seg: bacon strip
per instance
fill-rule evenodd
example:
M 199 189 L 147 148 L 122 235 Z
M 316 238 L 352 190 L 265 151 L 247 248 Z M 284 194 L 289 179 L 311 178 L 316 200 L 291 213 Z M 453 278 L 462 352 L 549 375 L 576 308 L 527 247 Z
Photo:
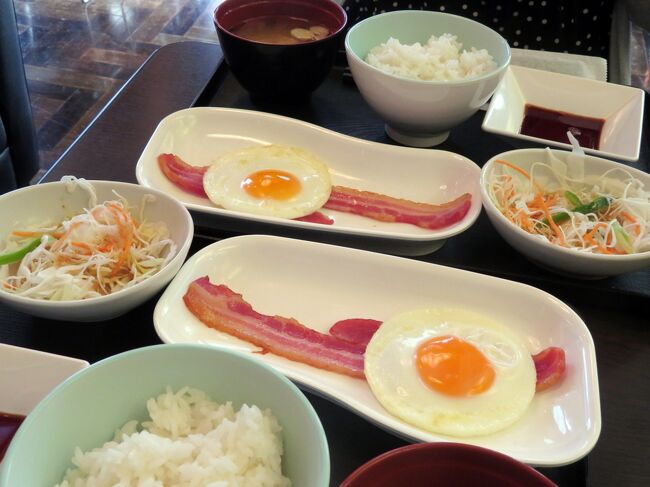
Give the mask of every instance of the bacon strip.
M 197 167 L 189 165 L 177 156 L 173 154 L 160 154 L 157 159 L 160 168 L 164 175 L 173 183 L 180 188 L 188 192 L 201 197 L 207 197 L 203 185 L 203 177 L 208 167 Z
M 373 319 L 353 318 L 339 321 L 330 327 L 329 332 L 332 335 L 347 341 L 358 344 L 363 345 L 365 349 L 370 340 L 382 323 L 383 322 Z
M 191 283 L 183 299 L 189 310 L 206 325 L 245 340 L 273 353 L 309 365 L 354 377 L 364 379 L 364 356 L 365 346 L 351 343 L 336 337 L 318 332 L 304 326 L 294 319 L 277 316 L 269 316 L 258 313 L 243 299 L 241 294 L 237 294 L 224 285 L 212 285 L 207 276 L 198 279 Z
M 427 229 L 434 230 L 450 226 L 462 220 L 468 212 L 471 206 L 471 196 L 468 192 L 449 202 L 438 205 L 419 203 L 403 199 L 396 198 L 376 193 L 338 186 L 333 186 L 330 197 L 323 207 L 333 210 L 355 214 L 380 221 L 408 223 Z M 207 197 L 203 188 L 203 175 L 208 167 L 198 167 L 189 165 L 173 154 L 162 154 L 158 156 L 158 164 L 166 177 L 180 188 L 195 195 Z M 301 221 L 306 221 L 331 225 L 334 221 L 319 213 L 295 219 Z
M 376 193 L 338 186 L 333 186 L 330 197 L 323 207 L 329 209 L 358 215 L 385 222 L 398 222 L 412 224 L 426 229 L 435 230 L 452 225 L 462 220 L 468 212 L 471 206 L 471 194 L 466 193 L 452 201 L 439 205 L 419 203 L 403 199 L 399 199 Z
M 565 353 L 563 349 L 558 347 L 548 347 L 537 354 L 532 356 L 535 366 L 537 375 L 536 390 L 538 392 L 549 388 L 562 380 L 566 371 L 566 366 Z
M 326 225 L 332 225 L 334 222 L 334 220 L 326 215 L 320 212 L 315 212 L 308 215 L 298 218 L 294 218 L 294 220 L 299 221 L 305 222 L 316 223 Z

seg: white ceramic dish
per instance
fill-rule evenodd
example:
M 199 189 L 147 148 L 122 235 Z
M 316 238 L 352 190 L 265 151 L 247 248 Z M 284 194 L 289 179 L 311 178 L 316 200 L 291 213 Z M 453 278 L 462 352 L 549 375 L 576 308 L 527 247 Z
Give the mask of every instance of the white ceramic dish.
M 59 384 L 78 371 L 88 366 L 88 362 L 68 357 L 0 343 L 0 397 L 0 412 L 18 415 L 27 416 L 41 400 L 45 397 Z M 4 463 L 0 459 L 0 466 Z
M 546 268 L 562 274 L 569 274 L 575 277 L 598 278 L 631 272 L 650 267 L 650 252 L 645 252 L 626 255 L 607 255 L 572 251 L 537 238 L 513 224 L 501 213 L 491 200 L 487 191 L 487 178 L 494 169 L 496 159 L 505 160 L 528 171 L 533 163 L 546 160 L 546 149 L 524 149 L 506 152 L 496 155 L 483 166 L 481 177 L 481 192 L 486 213 L 497 231 L 509 244 L 530 259 Z M 618 168 L 630 174 L 644 183 L 646 190 L 650 190 L 650 174 L 619 163 L 592 156 L 585 156 L 584 170 L 586 178 L 599 176 L 611 169 Z M 552 150 L 554 156 L 565 162 L 571 153 L 566 151 Z M 625 173 L 618 172 L 610 174 L 612 178 L 622 178 Z
M 127 199 L 134 207 L 133 211 L 137 216 L 144 195 L 149 194 L 155 197 L 154 201 L 147 202 L 143 216 L 149 221 L 164 221 L 177 248 L 176 255 L 159 272 L 135 285 L 105 296 L 75 301 L 48 301 L 19 296 L 0 289 L 0 300 L 24 313 L 51 319 L 86 322 L 105 320 L 119 316 L 142 303 L 161 290 L 173 277 L 180 268 L 186 257 L 193 237 L 193 222 L 189 213 L 178 201 L 162 192 L 127 183 L 108 181 L 90 181 L 95 188 L 99 203 L 115 199 L 114 190 Z M 0 196 L 0 214 L 8 216 L 0 221 L 0 239 L 4 239 L 10 232 L 25 225 L 41 223 L 45 221 L 60 221 L 80 213 L 89 206 L 89 194 L 77 184 L 71 192 L 66 189 L 66 183 L 54 182 L 27 187 Z
M 345 41 L 347 58 L 354 80 L 367 103 L 386 121 L 385 129 L 388 136 L 402 144 L 415 147 L 431 147 L 442 143 L 447 139 L 450 130 L 469 118 L 487 101 L 494 92 L 510 61 L 510 50 L 506 41 L 499 33 L 480 23 L 464 17 L 440 12 L 416 10 L 402 10 L 374 15 L 358 23 L 348 30 Z M 496 66 L 493 70 L 474 78 L 449 81 L 429 81 L 410 79 L 387 73 L 364 61 L 369 51 L 392 38 L 398 39 L 402 44 L 426 43 L 432 35 L 440 36 L 445 33 L 450 33 L 456 36 L 465 50 L 475 49 L 486 49 L 493 58 Z
M 441 246 L 446 239 L 469 228 L 480 214 L 479 168 L 471 161 L 455 153 L 398 147 L 355 139 L 294 119 L 253 111 L 219 108 L 192 108 L 173 113 L 161 121 L 137 163 L 136 175 L 140 185 L 161 190 L 179 200 L 188 208 L 205 217 L 206 225 L 251 233 L 281 232 L 285 235 L 318 238 L 353 239 L 352 245 L 363 246 L 384 245 L 383 250 L 409 254 L 430 252 Z M 380 222 L 359 216 L 328 210 L 320 210 L 335 220 L 334 225 L 324 225 L 230 211 L 216 207 L 209 200 L 184 192 L 167 179 L 158 167 L 157 156 L 161 153 L 174 153 L 190 164 L 200 166 L 212 164 L 221 154 L 243 147 L 272 143 L 298 146 L 313 152 L 328 164 L 333 184 L 377 192 L 396 197 L 431 203 L 447 202 L 467 192 L 473 194 L 472 206 L 463 220 L 453 226 L 437 231 L 423 229 L 409 224 Z
M 587 117 L 604 119 L 605 123 L 601 134 L 599 150 L 584 148 L 585 152 L 604 157 L 609 157 L 629 161 L 636 161 L 639 157 L 643 121 L 644 103 L 644 92 L 640 89 L 573 76 L 511 65 L 495 91 L 481 128 L 485 131 L 518 139 L 571 149 L 570 144 L 520 134 L 526 103 L 549 109 L 561 111 Z
M 0 343 L 0 388 L 3 392 L 0 396 L 0 412 L 15 414 L 27 415 L 53 388 L 73 374 L 89 365 L 86 361 L 68 357 Z
M 563 383 L 537 395 L 522 419 L 502 432 L 480 438 L 460 439 L 434 435 L 411 426 L 388 414 L 373 396 L 365 381 L 325 371 L 270 354 L 252 354 L 258 359 L 273 366 L 299 384 L 348 408 L 388 431 L 412 441 L 459 441 L 495 449 L 531 465 L 546 466 L 568 464 L 587 454 L 597 442 L 601 427 L 600 404 L 594 347 L 590 333 L 582 320 L 566 305 L 549 294 L 528 286 L 479 274 L 396 257 L 316 243 L 266 236 L 243 236 L 224 240 L 203 249 L 189 260 L 159 300 L 154 313 L 155 328 L 162 340 L 169 343 L 205 343 L 249 353 L 257 349 L 248 343 L 205 326 L 187 310 L 182 300 L 189 284 L 198 277 L 208 275 L 213 283 L 224 283 L 240 294 L 260 313 L 291 317 L 319 331 L 325 331 L 336 321 L 347 318 L 371 318 L 384 320 L 405 310 L 436 306 L 461 307 L 485 314 L 517 330 L 533 354 L 548 346 L 559 346 L 566 350 L 568 371 Z

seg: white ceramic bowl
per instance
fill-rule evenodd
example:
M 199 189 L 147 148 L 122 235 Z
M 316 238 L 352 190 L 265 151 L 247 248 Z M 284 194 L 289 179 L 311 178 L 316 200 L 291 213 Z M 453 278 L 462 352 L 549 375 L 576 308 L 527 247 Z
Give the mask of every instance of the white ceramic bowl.
M 537 238 L 513 224 L 501 213 L 492 201 L 487 191 L 487 178 L 495 168 L 495 159 L 502 159 L 528 171 L 533 163 L 545 160 L 546 149 L 523 149 L 510 151 L 496 155 L 483 166 L 480 183 L 483 205 L 489 218 L 499 234 L 513 247 L 534 262 L 552 271 L 584 278 L 597 278 L 627 273 L 650 267 L 650 252 L 625 255 L 606 255 L 573 251 Z M 646 189 L 650 189 L 650 175 L 625 165 L 605 159 L 592 156 L 585 156 L 585 177 L 601 175 L 610 169 L 619 168 L 627 172 L 644 183 Z M 551 150 L 554 156 L 565 162 L 571 153 L 567 151 Z M 611 174 L 612 178 L 622 178 L 622 173 L 618 172 Z
M 445 13 L 413 10 L 391 12 L 371 17 L 352 27 L 346 36 L 345 45 L 349 65 L 355 81 L 365 100 L 386 122 L 386 133 L 396 141 L 410 146 L 427 147 L 442 143 L 449 136 L 449 130 L 471 117 L 493 94 L 510 61 L 510 50 L 506 41 L 495 31 L 475 21 Z M 497 69 L 476 78 L 460 81 L 422 81 L 403 78 L 386 73 L 364 61 L 367 54 L 372 48 L 386 42 L 391 37 L 398 39 L 402 44 L 425 43 L 431 35 L 439 36 L 444 33 L 456 34 L 464 49 L 487 49 L 497 65 Z
M 137 215 L 144 195 L 149 194 L 155 196 L 154 201 L 146 203 L 144 215 L 148 221 L 161 221 L 166 223 L 172 240 L 176 243 L 177 253 L 167 265 L 151 277 L 133 286 L 105 296 L 83 300 L 54 302 L 18 296 L 4 291 L 0 286 L 0 300 L 20 311 L 37 316 L 51 319 L 86 322 L 105 320 L 116 317 L 143 303 L 163 288 L 179 270 L 189 250 L 193 235 L 193 221 L 187 209 L 175 199 L 160 191 L 133 184 L 108 181 L 90 181 L 96 190 L 99 203 L 114 199 L 113 189 L 135 206 L 134 211 Z M 36 224 L 45 220 L 60 221 L 79 213 L 89 206 L 89 194 L 79 186 L 69 192 L 64 182 L 54 182 L 23 188 L 0 196 L 0 240 L 4 239 L 10 232 L 26 224 Z
M 535 142 L 570 149 L 571 144 L 525 135 L 520 132 L 525 113 L 525 109 L 528 104 L 553 110 L 604 120 L 598 151 L 594 149 L 584 148 L 585 152 L 599 156 L 631 161 L 636 161 L 639 157 L 642 133 L 645 93 L 641 89 L 574 76 L 518 66 L 510 66 L 494 94 L 482 125 L 483 130 L 528 142 Z

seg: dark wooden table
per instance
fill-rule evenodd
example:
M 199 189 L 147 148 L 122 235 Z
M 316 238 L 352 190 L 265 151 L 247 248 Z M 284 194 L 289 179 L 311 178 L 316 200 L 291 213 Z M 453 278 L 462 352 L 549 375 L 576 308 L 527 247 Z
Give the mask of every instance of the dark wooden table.
M 472 229 L 452 239 L 439 251 L 419 259 L 488 273 L 532 284 L 554 294 L 574 308 L 587 324 L 595 341 L 598 362 L 603 426 L 600 440 L 588 457 L 568 466 L 540 470 L 562 486 L 650 486 L 650 321 L 648 317 L 650 279 L 647 271 L 601 281 L 580 281 L 547 273 L 535 267 L 504 244 L 483 215 Z M 360 98 L 353 84 L 342 79 L 340 72 L 334 72 L 306 105 L 284 106 L 251 101 L 224 66 L 219 67 L 221 56 L 218 46 L 189 42 L 166 46 L 155 53 L 45 177 L 44 181 L 58 180 L 62 175 L 71 174 L 81 177 L 135 182 L 135 163 L 159 120 L 173 111 L 195 105 L 233 106 L 275 112 L 307 120 L 347 134 L 387 143 L 381 122 Z M 151 325 L 155 299 L 119 319 L 93 324 L 71 324 L 30 317 L 0 304 L 0 341 L 26 347 L 83 358 L 92 362 L 123 351 L 160 342 Z M 307 395 L 322 419 L 329 441 L 332 467 L 330 484 L 335 487 L 354 469 L 371 458 L 404 443 L 344 409 L 311 394 Z M 478 114 L 456 130 L 442 148 L 463 154 L 480 164 L 495 154 L 512 148 L 509 141 L 483 133 L 479 129 L 482 114 Z M 199 228 L 191 252 L 229 234 L 208 228 Z M 648 170 L 647 129 L 642 158 L 636 166 Z

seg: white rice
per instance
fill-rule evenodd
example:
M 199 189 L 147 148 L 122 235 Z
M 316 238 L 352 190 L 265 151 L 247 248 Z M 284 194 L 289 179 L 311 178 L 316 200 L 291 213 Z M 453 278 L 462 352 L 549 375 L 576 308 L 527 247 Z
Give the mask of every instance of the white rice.
M 454 35 L 446 33 L 438 37 L 432 35 L 426 44 L 415 43 L 411 45 L 403 44 L 398 40 L 391 37 L 387 42 L 375 47 L 369 51 L 366 61 L 373 66 L 390 74 L 411 79 L 427 81 L 449 81 L 462 80 L 476 77 L 496 69 L 496 63 L 486 49 L 477 50 L 474 46 L 468 51 L 463 49 L 462 45 Z
M 204 392 L 186 387 L 175 393 L 169 388 L 156 398 L 148 399 L 147 406 L 151 421 L 145 421 L 139 426 L 137 421 L 130 421 L 116 432 L 114 440 L 106 443 L 101 447 L 85 453 L 76 447 L 72 461 L 74 467 L 68 470 L 63 481 L 55 487 L 261 487 L 290 486 L 292 482 L 281 473 L 281 458 L 283 451 L 280 425 L 269 410 L 262 411 L 256 406 L 243 405 L 237 413 L 229 402 L 222 405 L 212 401 Z

